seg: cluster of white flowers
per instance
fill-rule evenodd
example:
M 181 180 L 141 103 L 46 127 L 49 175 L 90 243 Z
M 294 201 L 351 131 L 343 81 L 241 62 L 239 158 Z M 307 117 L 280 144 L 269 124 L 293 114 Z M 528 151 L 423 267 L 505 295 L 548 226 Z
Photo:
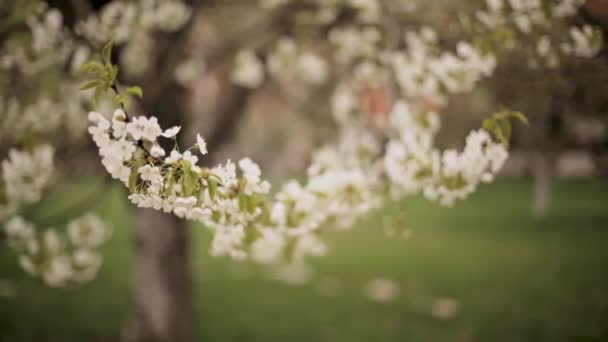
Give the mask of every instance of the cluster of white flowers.
M 480 182 L 488 183 L 494 180 L 495 174 L 499 172 L 508 157 L 508 152 L 503 145 L 492 140 L 488 132 L 480 129 L 469 133 L 464 150 L 460 152 L 451 149 L 444 151 L 441 155 L 441 163 L 437 179 L 424 189 L 424 194 L 427 199 L 437 201 L 443 205 L 450 206 L 454 204 L 455 200 L 465 198 L 475 191 Z
M 173 32 L 182 27 L 189 19 L 191 15 L 191 8 L 179 0 L 140 0 L 133 2 L 114 0 L 104 6 L 98 14 L 92 15 L 84 21 L 77 24 L 77 32 L 92 42 L 104 43 L 112 39 L 118 44 L 125 43 L 131 39 L 136 31 L 141 30 L 152 31 Z
M 7 41 L 0 57 L 0 69 L 7 69 L 16 67 L 26 75 L 33 75 L 52 65 L 65 61 L 69 56 L 73 43 L 71 39 L 68 35 L 63 25 L 63 18 L 59 10 L 53 8 L 49 9 L 44 3 L 40 3 L 35 6 L 34 13 L 28 17 L 26 21 L 27 27 L 31 34 L 25 46 L 22 37 L 16 37 Z
M 349 227 L 361 217 L 367 214 L 373 209 L 380 207 L 381 201 L 375 187 L 378 186 L 377 179 L 372 173 L 360 168 L 354 168 L 343 170 L 327 170 L 317 175 L 312 174 L 307 188 L 311 191 L 329 199 L 324 205 L 324 210 L 329 219 L 333 220 L 338 228 L 345 228 Z
M 470 92 L 479 80 L 492 74 L 497 63 L 493 55 L 483 55 L 468 42 L 458 42 L 456 54 L 447 51 L 439 52 L 437 45 L 437 36 L 434 30 L 424 26 L 419 32 L 411 31 L 406 33 L 407 50 L 393 52 L 391 56 L 392 67 L 404 98 L 414 99 L 419 98 L 425 98 L 439 104 L 445 104 L 447 94 Z
M 211 169 L 202 168 L 197 165 L 199 158 L 188 149 L 182 153 L 174 149 L 167 154 L 157 141 L 159 137 L 171 139 L 179 132 L 179 126 L 162 131 L 156 118 L 137 117 L 129 119 L 121 109 L 115 111 L 111 122 L 100 113 L 92 112 L 88 115 L 92 124 L 89 131 L 98 147 L 104 167 L 114 178 L 119 179 L 134 192 L 128 197 L 134 204 L 144 208 L 152 208 L 174 214 L 179 217 L 200 222 L 214 230 L 214 238 L 211 249 L 212 255 L 228 255 L 236 259 L 242 259 L 247 255 L 241 250 L 246 229 L 262 214 L 261 199 L 270 191 L 270 184 L 260 178 L 261 172 L 258 166 L 246 157 L 238 162 L 239 177 L 236 165 L 230 161 L 223 165 L 219 165 Z M 196 146 L 201 155 L 208 153 L 204 139 L 198 135 Z
M 37 203 L 41 200 L 44 191 L 49 187 L 54 176 L 53 149 L 48 143 L 37 146 L 30 151 L 11 149 L 7 158 L 2 161 L 1 170 L 3 195 L 7 203 L 0 203 L 0 220 L 2 224 L 0 231 L 5 238 L 7 243 L 18 255 L 20 265 L 30 275 L 39 277 L 50 286 L 63 286 L 73 283 L 83 283 L 94 279 L 101 264 L 101 257 L 96 250 L 107 238 L 109 234 L 108 227 L 94 214 L 89 213 L 70 222 L 67 226 L 67 237 L 56 229 L 51 227 L 45 229 L 42 233 L 38 232 L 35 225 L 17 214 L 20 205 Z
M 3 231 L 6 236 L 8 245 L 19 254 L 19 262 L 22 268 L 30 275 L 41 278 L 47 285 L 56 287 L 87 282 L 95 277 L 102 263 L 102 259 L 97 249 L 108 239 L 110 231 L 109 227 L 94 214 L 88 213 L 68 223 L 66 233 L 61 233 L 53 228 L 48 228 L 41 232 L 38 232 L 35 225 L 20 216 L 14 216 L 5 223 Z
M 337 49 L 336 54 L 337 59 L 343 63 L 348 63 L 360 58 L 371 58 L 377 55 L 379 50 L 382 37 L 382 34 L 377 27 L 365 27 L 361 28 L 353 26 L 349 26 L 347 27 L 337 27 L 331 30 L 329 34 L 329 41 L 335 45 Z
M 49 185 L 52 179 L 54 170 L 53 159 L 53 148 L 49 145 L 41 145 L 30 151 L 23 151 L 12 149 L 9 152 L 8 158 L 2 161 L 2 166 L 1 171 L 3 183 L 9 205 L 14 206 L 21 203 L 34 203 L 39 201 L 43 192 Z
M 34 137 L 46 140 L 50 134 L 60 131 L 72 138 L 80 137 L 85 132 L 86 120 L 81 114 L 89 99 L 78 91 L 77 80 L 70 78 L 58 81 L 57 69 L 67 69 L 73 77 L 89 55 L 89 48 L 83 45 L 77 45 L 64 26 L 62 14 L 59 10 L 47 7 L 44 3 L 38 3 L 33 6 L 32 12 L 25 20 L 25 25 L 19 33 L 8 36 L 6 42 L 0 49 L 0 69 L 12 70 L 0 75 L 0 85 L 7 90 L 0 97 L 0 124 L 1 138 L 9 140 L 8 143 L 23 143 L 24 137 Z M 21 89 L 27 86 L 28 92 L 10 90 Z M 20 77 L 16 75 L 24 75 L 27 77 Z M 22 85 L 23 79 L 27 82 Z
M 518 52 L 528 53 L 528 65 L 536 69 L 542 65 L 551 68 L 557 68 L 563 59 L 569 56 L 587 58 L 597 55 L 602 46 L 602 35 L 600 29 L 594 29 L 590 25 L 572 26 L 567 19 L 577 14 L 579 7 L 584 4 L 584 0 L 562 0 L 548 3 L 540 0 L 486 0 L 486 8 L 476 12 L 475 17 L 487 32 L 491 32 L 513 28 L 517 34 L 513 36 L 503 45 L 512 49 L 517 48 Z M 520 49 L 523 40 L 532 40 L 535 45 L 534 49 Z M 569 34 L 562 34 L 565 30 Z
M 277 41 L 275 48 L 269 54 L 267 60 L 266 65 L 250 50 L 242 50 L 236 55 L 235 62 L 235 67 L 232 74 L 232 81 L 236 84 L 246 87 L 253 88 L 259 87 L 265 79 L 265 73 L 267 68 L 269 74 L 280 79 L 290 76 L 294 77 L 310 85 L 316 85 L 324 83 L 328 76 L 328 66 L 325 59 L 313 51 L 300 51 L 300 49 L 293 39 L 284 37 Z
M 384 15 L 383 11 L 389 10 L 375 0 L 367 1 L 343 0 L 345 1 L 311 1 L 312 6 L 297 10 L 305 12 L 312 8 L 322 13 L 335 13 L 316 23 L 322 33 L 330 23 L 326 39 L 331 44 L 331 53 L 323 57 L 307 53 L 303 55 L 297 54 L 302 49 L 293 38 L 282 37 L 268 56 L 268 69 L 272 75 L 300 74 L 302 79 L 311 84 L 318 84 L 328 79 L 327 70 L 328 60 L 334 60 L 350 72 L 351 78 L 356 84 L 350 87 L 355 91 L 360 91 L 371 85 L 385 85 L 395 83 L 399 85 L 401 97 L 410 100 L 418 100 L 422 98 L 437 105 L 444 105 L 449 94 L 471 91 L 475 84 L 483 78 L 492 74 L 496 65 L 495 57 L 488 53 L 483 53 L 468 42 L 458 42 L 455 52 L 446 51 L 440 48 L 436 32 L 427 26 L 417 31 L 402 31 L 398 28 L 389 32 L 385 26 L 377 24 L 377 19 Z M 263 71 L 262 64 L 257 57 L 250 53 L 237 56 L 237 62 L 242 56 L 247 63 L 237 63 L 236 73 L 244 76 L 234 79 L 255 88 L 261 83 Z M 336 20 L 339 13 L 353 11 L 359 14 L 348 20 Z M 403 50 L 397 42 L 403 36 L 407 47 Z M 289 1 L 275 2 L 273 7 L 290 3 Z M 340 117 L 344 117 L 344 109 L 333 113 Z M 347 97 L 342 96 L 339 101 L 350 101 Z
M 595 30 L 589 25 L 585 25 L 581 27 L 571 27 L 569 31 L 571 42 L 565 42 L 560 45 L 562 52 L 566 54 L 571 54 L 576 57 L 590 58 L 596 56 L 602 47 L 601 31 Z
M 433 139 L 439 127 L 438 114 L 431 112 L 427 113 L 423 112 L 417 113 L 411 109 L 405 102 L 398 102 L 390 113 L 390 124 L 395 133 L 396 137 L 390 140 L 387 146 L 384 161 L 384 166 L 388 177 L 393 184 L 392 195 L 398 197 L 415 193 L 432 183 L 439 171 L 439 152 L 433 149 Z
M 256 88 L 263 83 L 265 77 L 263 64 L 255 54 L 255 52 L 248 50 L 242 50 L 237 55 L 235 59 L 235 67 L 232 74 L 232 82 L 241 86 L 251 88 Z
M 342 9 L 346 9 L 354 11 L 358 20 L 367 23 L 374 23 L 379 21 L 381 13 L 380 0 L 290 0 L 260 0 L 260 5 L 265 9 L 272 9 L 293 3 L 306 4 L 307 16 L 313 22 L 320 25 L 329 23 L 335 20 Z
M 326 247 L 312 235 L 325 223 L 329 221 L 341 227 L 349 226 L 359 217 L 380 205 L 381 195 L 375 191 L 379 177 L 370 177 L 366 170 L 344 158 L 345 162 L 338 167 L 319 156 L 310 171 L 308 181 L 303 185 L 295 181 L 288 182 L 273 198 L 269 198 L 270 184 L 261 178 L 261 169 L 247 157 L 235 164 L 230 161 L 212 168 L 205 168 L 197 165 L 199 158 L 190 151 L 195 148 L 202 156 L 208 152 L 203 138 L 198 135 L 196 144 L 182 153 L 176 147 L 168 153 L 158 143 L 157 138 L 173 138 L 180 129 L 175 127 L 162 131 L 156 118 L 135 117 L 130 119 L 121 109 L 115 111 L 112 120 L 96 112 L 90 113 L 91 126 L 89 130 L 99 149 L 103 165 L 113 177 L 121 180 L 131 191 L 129 198 L 136 206 L 164 211 L 186 219 L 204 223 L 214 234 L 209 253 L 215 256 L 228 256 L 239 261 L 250 256 L 253 260 L 266 263 L 275 262 L 289 253 L 294 259 L 301 260 L 305 257 L 324 254 Z M 378 151 L 379 147 L 368 141 L 363 141 L 360 145 Z M 352 143 L 343 143 L 353 151 Z M 352 133 L 348 139 L 357 138 Z
M 168 33 L 177 31 L 187 23 L 193 13 L 190 6 L 179 0 L 140 0 L 134 1 L 114 0 L 105 5 L 99 12 L 90 16 L 85 20 L 77 23 L 76 32 L 80 35 L 85 37 L 88 41 L 100 44 L 112 40 L 117 44 L 124 44 L 125 48 L 121 54 L 121 61 L 126 70 L 132 75 L 137 76 L 142 74 L 148 66 L 150 61 L 146 58 L 154 47 L 153 40 L 151 33 L 160 31 Z
M 339 84 L 332 99 L 333 114 L 339 125 L 338 138 L 335 143 L 325 146 L 315 153 L 306 182 L 289 181 L 278 192 L 270 209 L 269 218 L 258 231 L 258 238 L 251 247 L 251 257 L 259 262 L 272 263 L 288 249 L 293 249 L 303 237 L 315 237 L 320 228 L 329 223 L 336 227 L 348 227 L 358 218 L 381 206 L 384 189 L 389 188 L 396 197 L 422 192 L 429 199 L 447 206 L 452 205 L 455 200 L 465 198 L 483 181 L 491 181 L 506 159 L 506 149 L 482 130 L 472 132 L 462 153 L 451 150 L 441 152 L 434 147 L 434 138 L 439 128 L 439 116 L 434 110 L 445 104 L 448 95 L 470 91 L 482 78 L 491 75 L 496 65 L 495 56 L 484 54 L 467 42 L 458 43 L 455 53 L 441 51 L 435 31 L 425 26 L 420 31 L 404 31 L 407 50 L 386 50 L 385 33 L 380 26 L 369 25 L 370 21 L 358 17 L 355 22 L 332 27 L 328 35 L 336 61 L 351 69 L 354 76 Z M 362 96 L 371 84 L 386 84 L 394 82 L 400 86 L 399 98 L 390 114 L 390 127 L 378 136 L 361 126 Z M 283 37 L 267 57 L 267 68 L 273 76 L 301 72 L 298 60 L 301 49 L 294 39 Z M 238 54 L 235 73 L 246 86 L 257 87 L 263 79 L 263 64 L 250 50 Z M 368 8 L 381 13 L 378 1 L 312 1 L 327 13 L 317 22 L 322 25 L 332 21 L 341 8 Z M 233 240 L 246 240 L 247 230 L 239 227 Z M 288 0 L 266 4 L 272 7 L 287 4 Z M 384 149 L 381 142 L 384 138 L 389 140 Z M 414 103 L 411 111 L 408 102 Z M 319 246 L 316 251 L 325 251 Z
M 152 34 L 144 30 L 140 30 L 133 33 L 130 40 L 125 45 L 120 54 L 121 67 L 131 76 L 140 76 L 150 67 L 151 63 L 150 59 L 142 58 L 142 56 L 152 55 L 155 44 Z
M 396 105 L 391 113 L 391 121 L 392 130 L 396 133 L 387 146 L 384 162 L 386 173 L 392 184 L 392 193 L 396 197 L 418 193 L 422 191 L 427 199 L 433 201 L 438 201 L 441 205 L 450 206 L 458 199 L 463 199 L 472 194 L 481 182 L 491 182 L 502 167 L 509 155 L 506 149 L 500 142 L 495 142 L 487 131 L 481 129 L 469 132 L 463 152 L 459 152 L 453 149 L 442 151 L 437 150 L 434 146 L 433 140 L 438 128 L 439 121 L 436 113 L 426 112 L 417 113 L 406 104 L 402 102 Z
M 86 129 L 86 119 L 82 117 L 83 108 L 86 101 L 79 93 L 77 87 L 73 84 L 66 82 L 61 88 L 62 93 L 69 93 L 74 92 L 75 96 L 69 96 L 61 97 L 56 99 L 45 95 L 36 96 L 33 101 L 29 103 L 24 103 L 20 101 L 15 97 L 8 97 L 5 101 L 0 97 L 0 132 L 2 132 L 2 139 L 10 139 L 14 141 L 18 141 L 23 137 L 34 135 L 46 137 L 59 131 L 65 132 L 70 139 L 74 139 L 81 138 Z
M 318 85 L 323 83 L 329 78 L 329 63 L 326 59 L 330 56 L 322 56 L 309 49 L 301 48 L 294 39 L 287 37 L 282 37 L 268 54 L 266 69 L 271 75 L 278 78 L 293 76 L 309 85 Z M 373 26 L 362 27 L 354 26 L 339 26 L 332 29 L 328 35 L 329 40 L 336 48 L 335 57 L 343 63 L 348 63 L 360 58 L 372 58 L 379 51 L 381 40 L 381 33 L 379 29 Z M 311 20 L 313 25 L 323 26 L 336 20 L 340 12 L 344 10 L 354 11 L 356 20 L 365 24 L 372 24 L 378 22 L 381 14 L 380 2 L 376 0 L 339 0 L 335 1 L 317 0 L 306 0 L 307 6 L 303 6 L 298 10 L 306 12 L 306 17 Z M 237 55 L 233 75 L 233 83 L 252 88 L 256 88 L 263 82 L 265 70 L 263 62 L 252 52 L 248 50 L 243 50 Z M 268 9 L 286 5 L 295 2 L 291 0 L 283 1 L 267 1 L 262 1 L 262 6 Z

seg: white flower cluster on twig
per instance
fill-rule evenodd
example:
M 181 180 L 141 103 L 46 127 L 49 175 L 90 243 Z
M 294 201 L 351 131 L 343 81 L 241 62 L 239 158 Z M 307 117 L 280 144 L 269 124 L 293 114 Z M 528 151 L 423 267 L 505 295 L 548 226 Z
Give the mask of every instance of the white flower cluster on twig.
M 94 278 L 101 264 L 101 257 L 97 250 L 102 243 L 106 241 L 109 235 L 109 228 L 96 214 L 89 213 L 67 223 L 67 235 L 52 227 L 40 231 L 34 223 L 28 221 L 17 212 L 21 205 L 35 204 L 40 201 L 45 191 L 51 184 L 54 177 L 53 148 L 47 144 L 36 146 L 32 151 L 11 149 L 8 157 L 1 165 L 2 184 L 6 197 L 6 203 L 0 204 L 0 220 L 5 222 L 0 228 L 1 235 L 5 236 L 7 244 L 17 253 L 21 267 L 29 274 L 40 278 L 50 286 L 63 286 L 76 283 L 84 283 Z
M 40 232 L 33 223 L 27 221 L 21 216 L 14 216 L 5 223 L 4 230 L 9 246 L 19 254 L 19 262 L 23 269 L 32 276 L 39 277 L 47 284 L 55 287 L 88 282 L 95 277 L 102 263 L 102 258 L 97 249 L 109 238 L 110 229 L 96 214 L 88 213 L 69 222 L 67 226 L 67 234 L 61 233 L 56 229 L 48 228 Z
M 486 8 L 479 10 L 475 13 L 475 19 L 482 26 L 480 30 L 489 35 L 499 32 L 507 33 L 508 40 L 502 44 L 521 53 L 528 54 L 528 63 L 530 67 L 535 68 L 541 67 L 556 68 L 568 57 L 590 58 L 596 56 L 602 46 L 602 35 L 600 30 L 587 24 L 581 25 L 575 24 L 569 19 L 576 15 L 580 7 L 584 4 L 584 0 L 562 0 L 548 3 L 540 0 L 486 0 Z M 529 49 L 521 48 L 525 40 L 532 40 L 533 46 Z
M 396 105 L 391 114 L 391 124 L 395 133 L 394 138 L 389 141 L 384 162 L 387 174 L 394 186 L 393 194 L 398 197 L 415 193 L 422 191 L 426 198 L 446 206 L 451 206 L 458 199 L 463 199 L 472 193 L 481 182 L 489 183 L 493 180 L 495 175 L 503 166 L 508 156 L 507 150 L 501 143 L 494 141 L 488 132 L 482 129 L 471 131 L 467 137 L 465 146 L 462 152 L 452 149 L 440 151 L 434 147 L 433 140 L 438 127 L 437 113 L 414 113 L 407 104 L 401 102 Z
M 105 5 L 101 10 L 99 14 L 92 15 L 84 21 L 77 24 L 77 32 L 85 37 L 90 41 L 100 43 L 104 43 L 110 40 L 114 40 L 118 44 L 125 43 L 131 39 L 135 31 L 141 29 L 148 31 L 152 31 L 173 32 L 182 27 L 189 19 L 191 15 L 191 8 L 183 2 L 176 0 L 139 0 L 134 2 L 118 1 L 113 1 Z
M 8 158 L 2 161 L 1 172 L 7 199 L 10 206 L 16 206 L 21 203 L 25 203 L 29 204 L 37 202 L 41 199 L 44 190 L 49 186 L 53 176 L 54 167 L 53 162 L 53 148 L 49 145 L 40 145 L 30 152 L 10 149 Z
M 116 110 L 110 118 L 94 111 L 89 114 L 91 124 L 89 131 L 98 147 L 104 167 L 115 178 L 123 182 L 131 192 L 129 199 L 139 207 L 159 210 L 202 223 L 214 233 L 209 253 L 215 256 L 228 256 L 239 261 L 248 257 L 262 263 L 278 262 L 287 255 L 295 260 L 325 254 L 326 248 L 316 235 L 324 226 L 349 227 L 359 218 L 382 205 L 384 189 L 388 187 L 397 189 L 406 194 L 424 190 L 426 197 L 447 206 L 471 193 L 481 181 L 491 181 L 506 159 L 506 149 L 492 139 L 488 133 L 482 130 L 471 133 L 462 154 L 449 150 L 442 153 L 433 148 L 433 137 L 438 128 L 437 114 L 423 113 L 415 116 L 404 103 L 397 103 L 391 116 L 392 128 L 385 158 L 379 140 L 359 127 L 345 125 L 336 143 L 324 147 L 316 154 L 305 182 L 289 181 L 274 196 L 270 195 L 270 184 L 261 178 L 260 167 L 248 158 L 207 168 L 198 165 L 199 157 L 208 153 L 203 137 L 197 136 L 197 143 L 182 152 L 177 144 L 169 151 L 164 150 L 162 139 L 175 139 L 179 126 L 163 130 L 155 117 L 130 117 L 121 109 Z M 416 152 L 412 144 L 417 144 L 420 151 Z

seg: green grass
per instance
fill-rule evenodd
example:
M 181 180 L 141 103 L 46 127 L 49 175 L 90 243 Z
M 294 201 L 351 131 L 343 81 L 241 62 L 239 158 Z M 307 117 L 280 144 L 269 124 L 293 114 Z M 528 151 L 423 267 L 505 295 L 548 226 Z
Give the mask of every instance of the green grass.
M 608 181 L 562 182 L 557 186 L 551 211 L 546 219 L 536 221 L 529 213 L 529 185 L 527 181 L 511 180 L 484 187 L 469 200 L 451 209 L 443 209 L 417 199 L 408 203 L 406 225 L 413 234 L 409 240 L 385 237 L 381 216 L 401 209 L 391 207 L 373 215 L 350 231 L 329 234 L 330 255 L 314 262 L 316 272 L 311 282 L 301 286 L 289 286 L 267 279 L 264 269 L 208 257 L 206 249 L 208 237 L 202 229 L 194 226 L 195 322 L 197 340 L 214 341 L 583 341 L 608 341 Z M 21 275 L 10 253 L 0 253 L 0 278 L 16 279 L 17 287 L 16 299 L 0 299 L 0 341 L 40 340 L 67 341 L 117 337 L 126 315 L 129 253 L 128 211 L 120 191 L 113 191 L 99 203 L 116 228 L 113 240 L 105 251 L 105 265 L 97 281 L 78 289 L 50 290 Z M 369 280 L 380 277 L 395 279 L 402 290 L 397 300 L 384 304 L 369 301 L 364 290 Z M 440 320 L 430 313 L 435 298 L 451 298 L 459 303 L 459 311 L 450 320 Z M 331 283 L 334 291 L 320 291 Z

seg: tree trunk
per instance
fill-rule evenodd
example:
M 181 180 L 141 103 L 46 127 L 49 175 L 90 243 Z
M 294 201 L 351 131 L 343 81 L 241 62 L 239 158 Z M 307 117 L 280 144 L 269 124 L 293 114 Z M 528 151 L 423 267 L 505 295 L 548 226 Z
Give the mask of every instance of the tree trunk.
M 137 209 L 132 260 L 131 301 L 130 315 L 122 339 L 127 342 L 142 341 L 154 342 L 159 341 L 167 341 L 176 342 L 192 340 L 192 306 L 189 261 L 189 249 L 187 228 L 183 221 L 172 215 L 150 209 Z
M 130 297 L 130 314 L 123 333 L 123 341 L 128 342 L 179 342 L 192 340 L 193 303 L 191 289 L 192 279 L 189 266 L 189 239 L 185 221 L 174 216 L 150 209 L 136 209 Z M 132 83 L 142 84 L 145 95 L 141 103 L 143 112 L 157 114 L 162 127 L 181 126 L 186 129 L 192 120 L 190 110 L 186 105 L 188 97 L 194 94 L 174 82 L 173 73 L 176 65 L 186 54 L 193 45 L 190 41 L 194 26 L 194 18 L 181 32 L 170 37 L 164 37 L 157 40 L 159 54 L 155 57 L 154 70 L 147 79 Z M 231 138 L 247 104 L 250 91 L 227 83 L 227 97 L 220 102 L 212 115 L 218 118 L 208 140 L 209 155 L 205 156 L 204 160 L 212 160 L 214 151 Z M 200 0 L 193 5 L 193 19 L 203 5 L 213 3 Z M 187 141 L 180 141 L 180 145 L 186 145 Z
M 552 188 L 555 176 L 555 161 L 553 156 L 548 151 L 534 151 L 532 157 L 532 162 L 533 190 L 533 204 L 532 206 L 533 212 L 536 218 L 541 218 L 545 217 L 550 206 Z

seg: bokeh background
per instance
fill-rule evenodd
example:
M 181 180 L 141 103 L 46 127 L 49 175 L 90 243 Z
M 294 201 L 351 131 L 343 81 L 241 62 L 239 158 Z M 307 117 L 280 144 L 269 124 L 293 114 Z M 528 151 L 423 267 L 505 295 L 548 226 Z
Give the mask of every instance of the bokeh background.
M 245 262 L 211 258 L 208 254 L 209 235 L 204 227 L 190 223 L 183 229 L 189 240 L 187 267 L 191 275 L 193 341 L 608 341 L 608 83 L 608 55 L 604 49 L 597 56 L 557 70 L 531 70 L 516 53 L 507 53 L 493 77 L 483 81 L 473 92 L 452 97 L 443 112 L 439 146 L 461 148 L 465 134 L 501 105 L 526 113 L 532 125 L 515 127 L 512 154 L 499 179 L 452 208 L 444 208 L 418 197 L 377 210 L 348 231 L 328 232 L 329 255 L 312 261 L 312 273 L 294 275 Z M 254 90 L 236 86 L 229 81 L 234 56 L 242 47 L 262 47 L 293 28 L 287 14 L 269 18 L 256 1 L 197 1 L 193 4 L 197 9 L 191 23 L 177 33 L 145 35 L 116 50 L 114 56 L 126 69 L 125 79 L 143 86 L 145 98 L 135 105 L 140 113 L 157 115 L 164 124 L 184 123 L 184 135 L 193 137 L 197 131 L 208 137 L 211 163 L 248 156 L 259 162 L 265 175 L 276 185 L 287 178 L 303 176 L 313 150 L 331 139 L 335 131 L 328 103 L 328 88 L 311 89 L 287 82 L 268 82 Z M 36 221 L 52 227 L 85 210 L 94 210 L 112 225 L 112 239 L 102 248 L 103 266 L 95 280 L 82 286 L 51 288 L 23 273 L 12 250 L 0 247 L 0 341 L 120 341 L 133 307 L 130 294 L 139 290 L 130 281 L 134 266 L 134 229 L 138 218 L 124 188 L 105 175 L 87 136 L 61 148 L 60 158 L 71 176 L 61 179 L 32 214 Z M 460 39 L 459 14 L 472 12 L 482 1 L 406 2 L 409 6 L 403 27 L 432 26 L 442 38 L 442 44 L 449 46 Z M 107 1 L 48 1 L 49 6 L 60 8 L 67 26 L 103 9 Z M 163 81 L 164 68 L 175 68 L 175 54 L 198 62 L 196 75 L 185 83 Z M 593 24 L 606 31 L 608 4 L 591 0 L 575 19 Z M 144 70 L 129 70 L 129 52 L 137 65 L 148 53 L 154 56 Z M 8 150 L 7 140 L 1 140 L 0 153 Z

